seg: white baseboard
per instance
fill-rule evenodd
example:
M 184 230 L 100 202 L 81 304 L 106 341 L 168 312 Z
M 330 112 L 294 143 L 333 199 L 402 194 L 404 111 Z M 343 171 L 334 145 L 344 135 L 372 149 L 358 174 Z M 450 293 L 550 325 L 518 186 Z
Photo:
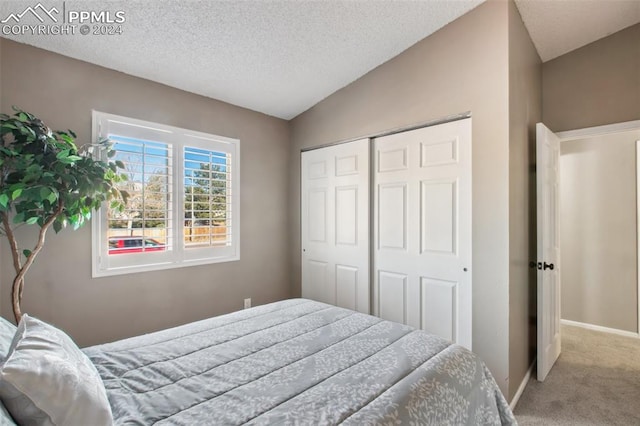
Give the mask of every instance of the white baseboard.
M 640 334 L 624 330 L 617 329 L 605 327 L 597 325 L 579 322 L 563 319 L 561 319 L 561 324 L 566 325 L 578 327 L 607 333 L 614 334 L 626 337 L 636 338 L 640 338 Z
M 527 371 L 520 385 L 509 406 L 512 411 L 514 410 L 528 383 L 531 378 L 532 373 L 533 369 L 536 364 L 536 360 L 535 358 Z

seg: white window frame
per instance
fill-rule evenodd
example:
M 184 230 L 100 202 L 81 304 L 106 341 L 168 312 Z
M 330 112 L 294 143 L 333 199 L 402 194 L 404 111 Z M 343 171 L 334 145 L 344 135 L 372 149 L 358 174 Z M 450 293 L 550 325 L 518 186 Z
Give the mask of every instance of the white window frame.
M 170 155 L 173 174 L 169 184 L 172 188 L 169 192 L 172 224 L 167 240 L 171 242 L 171 250 L 163 251 L 109 256 L 108 251 L 108 216 L 106 203 L 92 215 L 92 274 L 94 278 L 100 277 L 160 270 L 199 265 L 235 261 L 240 259 L 240 140 L 190 130 L 101 112 L 93 110 L 92 115 L 92 140 L 95 142 L 112 134 L 166 143 L 171 146 Z M 222 152 L 231 154 L 232 161 L 231 170 L 231 241 L 229 245 L 200 248 L 184 248 L 184 211 L 185 186 L 184 181 L 184 147 L 190 147 Z

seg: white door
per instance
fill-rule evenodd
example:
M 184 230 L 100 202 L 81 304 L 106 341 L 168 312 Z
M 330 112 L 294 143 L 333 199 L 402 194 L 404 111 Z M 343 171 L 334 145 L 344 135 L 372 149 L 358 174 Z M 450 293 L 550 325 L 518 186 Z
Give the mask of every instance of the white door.
M 556 361 L 561 351 L 560 310 L 560 284 L 559 219 L 559 167 L 560 145 L 559 138 L 542 123 L 538 123 L 536 127 L 537 137 L 536 145 L 537 217 L 537 356 L 537 380 L 543 381 Z
M 374 208 L 374 266 L 373 270 L 374 314 L 386 319 L 407 324 L 433 333 L 472 349 L 471 210 L 471 118 L 383 137 L 375 139 Z
M 302 296 L 308 298 L 366 313 L 370 313 L 369 266 L 370 251 L 369 206 L 369 153 L 370 149 L 369 138 L 310 151 L 302 152 L 301 186 L 302 266 Z

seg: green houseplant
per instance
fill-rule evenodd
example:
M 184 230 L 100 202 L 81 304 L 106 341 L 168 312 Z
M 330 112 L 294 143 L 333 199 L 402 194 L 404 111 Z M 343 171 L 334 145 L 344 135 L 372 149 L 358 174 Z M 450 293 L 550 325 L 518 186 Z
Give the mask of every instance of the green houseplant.
M 76 229 L 82 226 L 91 216 L 92 210 L 97 209 L 106 201 L 111 201 L 111 208 L 123 210 L 127 193 L 119 190 L 117 184 L 126 178 L 118 169 L 123 167 L 122 163 L 108 160 L 115 154 L 107 140 L 91 145 L 84 145 L 80 150 L 74 143 L 76 136 L 72 131 L 53 131 L 35 116 L 14 107 L 14 115 L 0 114 L 0 234 L 5 236 L 9 242 L 15 273 L 12 288 L 12 305 L 15 318 L 18 323 L 22 315 L 20 304 L 22 299 L 25 275 L 44 245 L 47 231 L 52 227 L 56 233 L 69 225 Z M 19 247 L 15 232 L 21 225 L 37 225 L 39 229 L 37 240 L 28 249 Z

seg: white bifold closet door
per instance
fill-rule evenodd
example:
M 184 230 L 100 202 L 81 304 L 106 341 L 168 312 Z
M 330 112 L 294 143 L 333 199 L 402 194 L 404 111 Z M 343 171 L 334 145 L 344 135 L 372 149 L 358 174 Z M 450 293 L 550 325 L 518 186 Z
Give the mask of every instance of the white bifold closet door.
M 472 348 L 471 208 L 471 118 L 400 133 L 375 139 L 374 189 L 373 306 L 374 314 L 386 319 L 414 326 L 451 340 L 468 348 Z
M 369 155 L 370 147 L 368 138 L 356 141 L 309 151 L 302 153 L 301 186 L 302 282 L 302 296 L 308 298 L 366 313 L 370 312 L 370 290 L 369 269 L 370 247 L 369 196 L 370 190 Z

